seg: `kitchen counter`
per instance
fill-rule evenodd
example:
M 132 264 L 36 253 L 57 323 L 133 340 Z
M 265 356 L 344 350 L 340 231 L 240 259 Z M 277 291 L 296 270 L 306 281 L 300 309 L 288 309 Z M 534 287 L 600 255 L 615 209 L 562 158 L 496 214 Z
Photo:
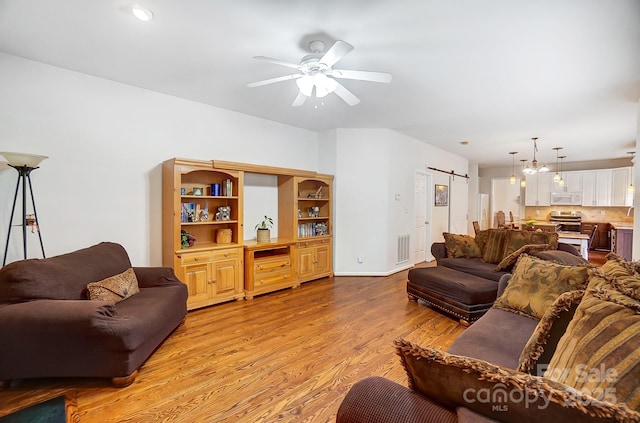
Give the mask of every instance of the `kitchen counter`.
M 633 222 L 610 222 L 610 224 L 612 228 L 617 230 L 624 229 L 632 229 L 635 227 L 634 226 Z

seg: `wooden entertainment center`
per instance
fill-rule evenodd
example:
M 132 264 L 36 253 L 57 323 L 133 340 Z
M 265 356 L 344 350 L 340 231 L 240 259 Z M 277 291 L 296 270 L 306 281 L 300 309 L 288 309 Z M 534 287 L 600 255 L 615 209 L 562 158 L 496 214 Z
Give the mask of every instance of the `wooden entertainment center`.
M 162 179 L 163 265 L 172 267 L 180 280 L 188 286 L 189 296 L 187 305 L 190 310 L 222 302 L 247 298 L 285 288 L 296 287 L 301 283 L 333 275 L 332 256 L 332 194 L 333 176 L 310 171 L 212 160 L 208 161 L 174 158 L 163 162 Z M 244 223 L 243 218 L 244 172 L 278 176 L 278 238 L 266 243 L 243 240 Z

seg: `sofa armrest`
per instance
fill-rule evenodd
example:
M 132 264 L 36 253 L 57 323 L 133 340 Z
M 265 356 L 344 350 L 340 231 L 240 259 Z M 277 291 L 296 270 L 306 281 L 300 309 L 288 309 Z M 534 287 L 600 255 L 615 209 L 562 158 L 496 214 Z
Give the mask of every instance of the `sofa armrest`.
M 432 244 L 431 248 L 431 252 L 435 259 L 438 261 L 447 257 L 446 247 L 444 242 L 436 242 Z
M 93 332 L 95 321 L 103 319 L 114 319 L 118 316 L 116 308 L 113 304 L 101 301 L 81 300 L 37 300 L 26 302 L 7 304 L 0 307 L 0 325 L 3 341 L 9 344 L 29 344 L 38 345 L 44 339 L 57 339 L 62 340 L 80 334 Z
M 176 276 L 172 268 L 168 267 L 133 267 L 140 288 L 158 287 L 169 286 L 179 284 L 183 284 Z
M 456 413 L 421 395 L 410 389 L 382 377 L 373 376 L 364 379 L 354 384 L 341 403 L 336 416 L 336 423 L 363 423 L 367 422 L 388 423 L 438 423 L 457 422 Z
M 498 298 L 502 295 L 508 284 L 512 276 L 510 273 L 508 273 L 501 276 L 498 282 L 498 285 L 496 298 Z

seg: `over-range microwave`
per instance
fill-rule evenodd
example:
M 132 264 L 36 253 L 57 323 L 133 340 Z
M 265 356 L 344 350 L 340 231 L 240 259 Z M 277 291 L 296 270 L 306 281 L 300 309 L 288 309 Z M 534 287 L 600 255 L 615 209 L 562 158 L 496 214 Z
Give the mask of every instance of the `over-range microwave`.
M 551 205 L 582 205 L 582 193 L 578 192 L 562 192 L 558 193 L 551 193 Z

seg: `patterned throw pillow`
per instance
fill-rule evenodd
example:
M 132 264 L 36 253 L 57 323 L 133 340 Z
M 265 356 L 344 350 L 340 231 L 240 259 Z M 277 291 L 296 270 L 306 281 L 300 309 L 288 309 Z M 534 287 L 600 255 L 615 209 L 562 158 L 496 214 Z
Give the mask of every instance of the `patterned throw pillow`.
M 527 421 L 561 422 L 604 421 L 628 422 L 640 420 L 640 413 L 631 410 L 624 404 L 615 404 L 598 401 L 586 395 L 577 395 L 574 389 L 546 378 L 534 376 L 525 373 L 495 365 L 479 359 L 451 354 L 431 348 L 424 348 L 398 338 L 394 343 L 397 353 L 407 374 L 409 388 L 429 398 L 436 398 L 439 403 L 452 409 L 459 406 L 466 407 L 484 416 L 504 422 L 519 423 Z M 604 419 L 594 419 L 594 415 Z
M 605 401 L 623 403 L 633 410 L 640 411 L 640 390 L 637 385 L 640 378 L 640 302 L 612 289 L 596 288 L 587 291 L 564 335 L 560 340 L 544 377 L 566 384 L 586 394 Z
M 115 304 L 139 292 L 138 282 L 134 270 L 130 268 L 124 272 L 97 282 L 89 283 L 87 286 L 89 298 L 91 300 L 105 301 Z
M 554 352 L 560 338 L 566 331 L 566 329 L 572 318 L 578 305 L 582 300 L 585 291 L 581 290 L 571 291 L 561 294 L 547 310 L 535 329 L 520 355 L 518 371 L 540 375 L 538 371 L 538 365 L 542 366 L 548 364 Z
M 444 232 L 443 234 L 447 253 L 447 256 L 453 258 L 478 258 L 483 256 L 473 237 L 468 235 L 461 235 Z
M 487 238 L 487 240 L 482 253 L 482 259 L 486 262 L 497 264 L 504 258 L 504 252 L 505 242 L 508 231 L 504 229 L 490 229 Z
M 558 249 L 558 235 L 557 233 L 529 231 L 525 230 L 508 230 L 505 244 L 504 255 L 506 256 L 521 248 L 522 246 L 532 244 L 549 244 L 549 249 L 554 250 Z
M 531 254 L 549 249 L 551 245 L 547 244 L 529 244 L 521 247 L 519 249 L 504 257 L 494 270 L 497 272 L 502 271 L 511 271 L 511 269 L 515 264 L 517 260 L 521 254 Z
M 491 230 L 487 229 L 485 230 L 481 230 L 475 234 L 475 239 L 476 243 L 482 252 L 483 251 L 487 242 L 490 231 Z
M 495 307 L 541 319 L 547 310 L 560 294 L 568 291 L 584 289 L 588 278 L 588 266 L 569 266 L 538 259 L 523 253 L 518 260 L 513 270 L 512 276 L 502 295 L 493 303 Z

